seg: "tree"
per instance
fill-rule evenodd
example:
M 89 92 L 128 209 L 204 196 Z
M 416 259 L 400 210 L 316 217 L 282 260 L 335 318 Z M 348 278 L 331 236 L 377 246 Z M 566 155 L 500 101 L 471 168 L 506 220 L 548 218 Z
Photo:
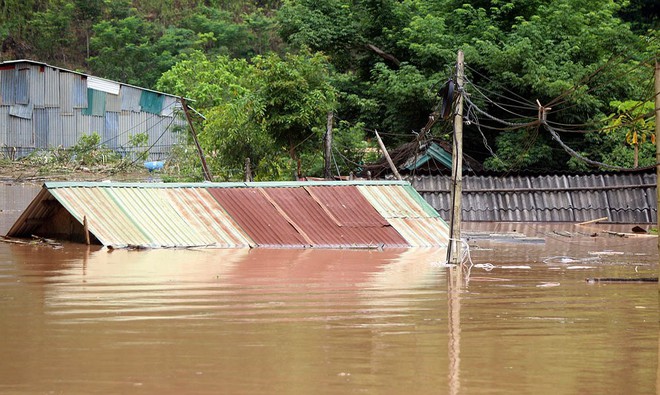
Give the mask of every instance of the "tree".
M 215 173 L 226 174 L 225 178 L 232 178 L 241 169 L 246 157 L 250 158 L 257 172 L 257 177 L 285 178 L 289 180 L 294 173 L 301 174 L 303 166 L 301 152 L 320 149 L 320 141 L 327 111 L 334 108 L 336 92 L 329 82 L 329 69 L 324 56 L 307 52 L 299 54 L 289 54 L 282 58 L 274 54 L 255 57 L 252 63 L 223 56 L 209 58 L 197 51 L 190 58 L 179 63 L 162 77 L 157 87 L 193 98 L 207 118 L 199 138 L 207 152 L 216 152 L 212 159 Z
M 66 62 L 68 53 L 72 44 L 75 40 L 71 28 L 73 21 L 75 8 L 74 4 L 68 1 L 54 1 L 51 8 L 41 12 L 34 13 L 28 29 L 33 39 L 32 43 L 35 51 L 39 58 L 45 61 L 55 61 Z
M 650 101 L 644 102 L 629 100 L 624 102 L 618 101 L 614 101 L 610 104 L 616 111 L 607 118 L 608 124 L 604 130 L 608 138 L 620 141 L 615 148 L 616 155 L 614 155 L 615 162 L 621 166 L 630 166 L 637 168 L 640 164 L 640 146 L 642 149 L 642 158 L 641 162 L 645 165 L 650 165 L 655 163 L 655 139 L 654 102 Z M 632 160 L 632 164 L 629 162 L 630 154 L 624 154 L 625 150 L 622 141 L 633 147 Z

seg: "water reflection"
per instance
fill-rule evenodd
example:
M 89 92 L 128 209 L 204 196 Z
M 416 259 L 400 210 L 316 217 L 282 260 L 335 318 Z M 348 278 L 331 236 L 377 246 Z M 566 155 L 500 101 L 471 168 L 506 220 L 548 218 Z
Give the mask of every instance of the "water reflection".
M 653 393 L 657 375 L 658 331 L 658 286 L 642 284 L 586 285 L 585 277 L 648 276 L 657 274 L 656 239 L 586 238 L 556 236 L 531 245 L 485 240 L 471 241 L 473 262 L 494 264 L 490 270 L 473 266 L 467 283 L 463 271 L 436 265 L 445 255 L 443 251 L 419 249 L 372 251 L 328 250 L 183 250 L 117 251 L 67 244 L 61 249 L 0 244 L 0 338 L 4 357 L 0 361 L 0 393 L 72 392 L 77 393 L 302 393 L 339 394 L 360 392 L 384 394 L 569 393 Z M 535 225 L 528 229 L 518 223 L 517 232 L 543 235 L 565 227 Z M 578 259 L 599 257 L 588 265 L 547 261 L 548 257 L 563 255 Z

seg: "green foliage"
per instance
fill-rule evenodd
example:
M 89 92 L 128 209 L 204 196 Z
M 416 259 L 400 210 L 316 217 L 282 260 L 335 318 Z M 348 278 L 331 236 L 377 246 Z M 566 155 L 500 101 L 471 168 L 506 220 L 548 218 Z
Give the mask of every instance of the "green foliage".
M 34 39 L 33 43 L 34 49 L 39 57 L 44 60 L 53 60 L 65 58 L 69 47 L 75 42 L 75 38 L 71 33 L 71 25 L 73 22 L 75 8 L 73 3 L 66 1 L 53 1 L 52 8 L 42 12 L 37 12 L 32 15 L 32 19 L 29 25 L 30 34 Z
M 342 0 L 327 0 L 319 1 L 313 0 L 293 1 L 289 0 L 284 2 L 277 14 L 280 29 L 279 34 L 291 44 L 299 48 L 309 47 L 313 50 L 331 53 L 336 57 L 341 55 L 346 58 L 346 52 L 359 43 L 360 39 L 359 25 L 352 10 L 350 1 Z
M 101 143 L 101 139 L 99 134 L 95 132 L 88 135 L 82 135 L 76 144 L 70 148 L 71 158 L 73 160 L 81 165 L 89 165 L 104 164 L 117 161 L 119 157 L 117 153 L 111 150 Z
M 300 158 L 298 153 L 318 149 L 327 112 L 336 104 L 336 92 L 329 82 L 329 72 L 325 58 L 319 54 L 304 53 L 286 55 L 283 59 L 274 54 L 254 57 L 253 64 L 220 56 L 209 59 L 199 52 L 192 54 L 190 59 L 183 60 L 163 76 L 159 82 L 159 88 L 183 93 L 192 98 L 207 118 L 199 137 L 205 151 L 213 153 L 210 158 L 213 173 L 229 180 L 242 173 L 245 158 L 250 157 L 258 179 L 266 174 L 274 178 L 291 178 Z
M 607 124 L 602 132 L 602 141 L 606 141 L 611 148 L 603 153 L 603 161 L 617 166 L 628 167 L 647 166 L 652 165 L 656 162 L 655 137 L 654 102 L 650 101 L 644 102 L 630 100 L 626 101 L 614 101 L 609 105 L 617 111 L 609 115 L 606 119 Z
M 148 142 L 149 138 L 148 133 L 142 132 L 131 135 L 128 140 L 128 147 L 133 149 L 137 160 L 141 160 L 143 161 L 147 159 L 149 154 L 148 148 Z
M 226 11 L 205 7 L 201 7 L 194 13 L 182 20 L 181 26 L 185 27 L 196 34 L 200 40 L 197 44 L 197 48 L 210 55 L 219 54 L 238 56 L 245 54 L 248 50 L 248 42 L 249 36 L 248 31 L 245 25 L 235 23 L 232 14 Z
M 648 81 L 652 78 L 651 61 L 660 52 L 656 1 L 574 0 L 469 0 L 277 0 L 256 2 L 244 0 L 7 0 L 0 2 L 0 32 L 5 40 L 3 58 L 31 58 L 140 86 L 157 89 L 194 99 L 193 105 L 208 117 L 206 122 L 196 121 L 202 142 L 208 147 L 212 164 L 228 180 L 242 173 L 244 155 L 251 155 L 258 177 L 291 177 L 299 164 L 308 173 L 317 173 L 322 163 L 319 154 L 327 110 L 337 114 L 337 140 L 346 129 L 346 163 L 360 162 L 364 140 L 359 125 L 384 132 L 388 146 L 408 142 L 438 104 L 437 88 L 453 74 L 457 49 L 464 50 L 467 69 L 467 90 L 486 112 L 507 120 L 535 117 L 535 108 L 518 107 L 510 113 L 499 102 L 518 104 L 522 100 L 553 104 L 548 120 L 568 124 L 590 124 L 613 112 L 609 103 L 646 100 L 650 95 Z M 475 124 L 465 124 L 466 151 L 493 169 L 582 169 L 582 164 L 563 153 L 542 129 L 537 137 L 530 131 L 487 130 L 489 141 L 496 141 L 497 156 L 489 159 Z M 631 147 L 624 142 L 631 131 L 618 128 L 612 132 L 570 136 L 570 145 L 594 160 L 616 160 L 627 163 Z M 439 121 L 431 132 L 437 136 L 451 126 Z M 641 159 L 647 154 L 649 140 L 639 146 Z M 477 87 L 494 101 L 478 97 Z
M 401 137 L 392 141 L 396 144 L 410 141 L 413 136 L 412 131 L 418 129 L 425 124 L 437 100 L 433 88 L 437 80 L 428 79 L 414 65 L 404 64 L 397 70 L 392 70 L 382 63 L 377 63 L 374 68 L 372 82 L 369 92 L 378 104 L 380 111 L 376 114 L 378 118 L 365 120 L 371 125 L 379 125 L 380 129 L 386 131 L 397 131 Z
M 507 132 L 500 135 L 496 142 L 497 150 L 497 156 L 488 158 L 484 163 L 485 169 L 495 171 L 514 171 L 523 169 L 546 170 L 550 169 L 554 160 L 552 149 L 539 135 L 539 130 L 535 129 L 523 129 L 525 130 L 511 131 Z

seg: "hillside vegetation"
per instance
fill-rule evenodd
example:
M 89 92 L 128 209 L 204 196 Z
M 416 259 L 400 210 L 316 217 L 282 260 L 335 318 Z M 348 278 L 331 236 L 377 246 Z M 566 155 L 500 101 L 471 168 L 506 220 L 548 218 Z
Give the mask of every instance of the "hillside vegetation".
M 466 78 L 465 92 L 471 97 L 466 110 L 465 151 L 493 171 L 583 171 L 591 168 L 581 158 L 618 167 L 648 166 L 656 163 L 653 130 L 653 73 L 655 57 L 659 54 L 658 18 L 660 7 L 656 1 L 536 0 L 493 1 L 415 0 L 262 0 L 0 0 L 1 60 L 31 59 L 193 99 L 193 106 L 206 118 L 196 125 L 212 171 L 218 179 L 241 179 L 245 158 L 250 158 L 256 179 L 288 179 L 299 175 L 318 176 L 323 174 L 322 142 L 331 112 L 334 132 L 333 171 L 342 175 L 359 171 L 364 163 L 374 159 L 374 130 L 378 130 L 390 148 L 418 139 L 423 142 L 430 138 L 450 139 L 450 121 L 438 120 L 426 134 L 419 135 L 440 103 L 442 89 L 455 74 L 456 53 L 460 49 L 465 52 Z M 575 153 L 572 157 L 545 129 L 532 122 L 538 117 L 538 103 L 550 108 L 547 121 Z M 194 178 L 202 175 L 196 160 L 182 157 L 176 163 Z

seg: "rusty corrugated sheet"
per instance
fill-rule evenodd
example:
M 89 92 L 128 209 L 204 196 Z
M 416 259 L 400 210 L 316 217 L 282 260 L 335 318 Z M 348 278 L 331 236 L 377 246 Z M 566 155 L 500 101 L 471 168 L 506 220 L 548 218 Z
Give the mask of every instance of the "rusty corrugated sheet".
M 362 185 L 357 187 L 360 191 L 380 214 L 387 219 L 394 218 L 425 218 L 430 216 L 424 209 L 420 207 L 403 186 L 397 185 Z
M 261 188 L 209 188 L 209 192 L 225 209 L 229 214 L 258 246 L 281 247 L 305 247 L 311 243 L 303 237 L 282 215 L 269 201 L 265 195 L 261 192 Z
M 255 245 L 238 225 L 218 203 L 215 199 L 206 189 L 200 188 L 173 188 L 165 190 L 168 195 L 170 200 L 181 214 L 188 221 L 212 237 L 218 247 L 249 247 Z
M 132 245 L 139 245 L 155 247 L 187 247 L 198 246 L 231 247 L 247 246 L 249 242 L 236 229 L 223 233 L 222 226 L 230 221 L 220 219 L 215 227 L 208 226 L 199 218 L 193 218 L 194 213 L 200 213 L 207 221 L 211 218 L 218 219 L 220 214 L 211 212 L 218 207 L 211 195 L 192 195 L 182 190 L 130 187 L 108 188 L 82 188 L 57 188 L 52 190 L 53 195 L 82 223 L 83 216 L 87 217 L 90 231 L 105 245 L 121 246 Z M 178 193 L 182 195 L 173 200 L 172 193 Z
M 404 237 L 409 244 L 416 247 L 446 246 L 448 238 L 448 227 L 436 213 L 429 212 L 429 209 L 418 204 L 418 199 L 412 195 L 415 191 L 402 185 L 363 185 L 357 187 L 360 191 L 380 214 L 387 219 L 392 226 Z
M 438 217 L 432 217 L 430 218 L 390 218 L 389 221 L 394 228 L 404 237 L 411 246 L 416 247 L 429 247 L 446 246 L 449 238 L 448 228 L 442 219 Z
M 367 226 L 371 227 L 380 226 L 385 226 L 389 224 L 372 206 L 369 202 L 355 186 L 307 186 L 305 188 L 310 194 L 329 214 L 333 218 L 342 226 Z
M 358 247 L 406 247 L 410 245 L 381 217 L 379 221 L 373 219 L 369 225 L 349 226 L 343 226 L 333 216 L 334 211 L 325 210 L 306 189 L 307 188 L 267 188 L 261 189 L 270 197 L 271 201 L 285 216 L 299 233 L 315 247 L 343 247 L 347 246 Z M 365 199 L 358 200 L 358 204 L 353 203 L 357 212 L 374 210 Z M 337 198 L 353 187 L 325 187 L 337 192 Z
M 102 244 L 119 247 L 128 245 L 155 246 L 151 239 L 141 231 L 129 214 L 122 210 L 121 206 L 111 200 L 105 189 L 97 188 L 57 188 L 50 191 L 65 208 L 81 223 L 86 216 L 90 232 L 95 235 Z
M 133 245 L 155 247 L 284 247 L 361 248 L 427 246 L 443 246 L 446 242 L 447 227 L 438 217 L 422 216 L 424 209 L 403 208 L 406 201 L 415 204 L 415 199 L 401 194 L 407 191 L 390 187 L 406 187 L 401 183 L 393 185 L 371 183 L 367 192 L 384 200 L 388 193 L 399 201 L 384 211 L 393 217 L 385 219 L 354 184 L 345 185 L 301 182 L 287 183 L 181 184 L 85 183 L 65 183 L 48 183 L 8 233 L 9 236 L 28 236 L 33 232 L 79 238 L 84 233 L 81 225 L 86 218 L 90 233 L 104 245 L 122 247 Z M 420 216 L 407 218 L 395 213 L 394 206 L 399 211 L 417 212 Z

